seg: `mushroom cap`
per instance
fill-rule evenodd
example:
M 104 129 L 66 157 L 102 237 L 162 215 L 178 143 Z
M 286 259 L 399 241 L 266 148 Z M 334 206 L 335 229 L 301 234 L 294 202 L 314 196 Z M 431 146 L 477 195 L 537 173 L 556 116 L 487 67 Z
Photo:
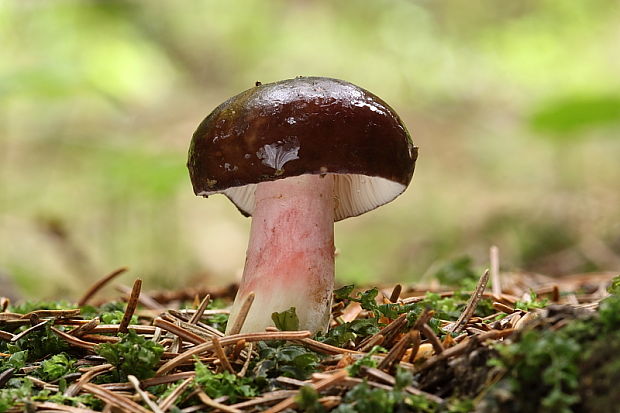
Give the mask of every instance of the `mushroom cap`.
M 413 175 L 417 152 L 406 128 L 394 110 L 377 96 L 357 86 L 341 80 L 318 77 L 299 77 L 263 85 L 259 84 L 225 101 L 205 118 L 194 133 L 189 151 L 188 167 L 195 194 L 201 197 L 223 192 L 245 216 L 253 215 L 255 184 L 307 174 L 335 174 L 335 221 L 358 215 L 391 201 L 405 190 Z

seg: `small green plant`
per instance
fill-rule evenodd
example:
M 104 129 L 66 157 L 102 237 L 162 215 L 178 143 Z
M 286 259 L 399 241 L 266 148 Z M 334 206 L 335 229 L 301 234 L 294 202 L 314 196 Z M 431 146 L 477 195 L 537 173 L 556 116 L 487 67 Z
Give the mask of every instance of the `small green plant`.
M 74 362 L 65 353 L 61 353 L 52 356 L 52 357 L 43 361 L 37 372 L 40 378 L 48 382 L 56 380 L 71 372 Z
M 250 398 L 257 394 L 253 384 L 253 379 L 240 377 L 227 371 L 219 373 L 212 373 L 201 361 L 195 361 L 195 370 L 196 374 L 195 379 L 196 384 L 202 388 L 210 397 L 215 398 L 226 396 L 234 403 L 240 398 Z
M 264 379 L 276 377 L 280 375 L 297 379 L 304 380 L 308 378 L 312 372 L 316 371 L 320 358 L 318 354 L 302 346 L 278 342 L 259 342 L 258 349 L 260 359 L 254 366 L 253 371 L 255 376 Z
M 282 331 L 295 331 L 299 330 L 299 320 L 296 311 L 295 307 L 292 307 L 287 310 L 282 312 L 274 312 L 271 317 L 274 322 L 275 326 Z
M 164 351 L 163 347 L 153 341 L 147 340 L 142 336 L 138 335 L 135 331 L 129 330 L 128 334 L 120 334 L 121 341 L 117 343 L 106 343 L 98 345 L 95 349 L 96 353 L 105 358 L 108 362 L 116 367 L 115 371 L 111 373 L 115 380 L 123 381 L 127 381 L 127 375 L 131 374 L 135 376 L 139 379 L 145 379 L 154 376 L 154 370 L 157 366 Z

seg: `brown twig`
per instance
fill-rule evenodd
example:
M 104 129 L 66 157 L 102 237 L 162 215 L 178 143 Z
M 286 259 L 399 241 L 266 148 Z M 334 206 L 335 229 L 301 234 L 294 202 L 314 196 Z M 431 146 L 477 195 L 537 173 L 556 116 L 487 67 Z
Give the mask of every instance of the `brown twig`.
M 205 393 L 201 390 L 197 390 L 197 394 L 202 403 L 208 406 L 222 411 L 228 413 L 241 413 L 241 410 L 216 402 Z
M 299 331 L 297 332 L 247 333 L 228 336 L 221 339 L 220 344 L 223 346 L 234 345 L 238 340 L 243 339 L 248 342 L 276 340 L 297 340 L 309 337 L 312 334 L 308 331 Z M 214 349 L 212 340 L 204 343 L 197 345 L 172 359 L 160 367 L 155 375 L 162 375 L 194 356 Z
M 85 324 L 82 324 L 70 331 L 69 332 L 70 335 L 77 337 L 79 337 L 92 331 L 100 324 L 100 320 L 99 317 L 95 317 L 94 319 L 90 320 Z
M 170 332 L 181 338 L 186 341 L 190 342 L 194 344 L 201 344 L 207 342 L 208 340 L 184 329 L 174 324 L 160 318 L 156 318 L 153 323 L 153 325 L 162 329 Z
M 334 346 L 319 342 L 315 340 L 307 338 L 300 340 L 295 341 L 300 343 L 309 348 L 315 351 L 325 354 L 334 355 L 332 354 L 354 353 L 358 353 L 358 351 L 343 349 L 339 347 Z
M 253 352 L 253 343 L 249 342 L 251 343 L 248 344 L 247 355 L 246 359 L 240 371 L 237 375 L 240 377 L 244 377 L 249 367 Z
M 213 337 L 212 340 L 213 348 L 216 355 L 220 361 L 223 368 L 231 373 L 236 374 L 230 363 L 220 343 L 220 341 L 217 337 Z
M 159 402 L 159 408 L 164 412 L 168 410 L 174 404 L 176 400 L 185 390 L 193 381 L 193 376 L 186 379 L 169 394 L 164 399 Z
M 441 342 L 432 329 L 428 324 L 424 324 L 421 329 L 421 333 L 427 338 L 433 347 L 433 350 L 434 348 L 436 354 L 441 354 L 444 350 L 443 346 Z
M 82 386 L 82 389 L 87 391 L 103 401 L 123 410 L 135 413 L 150 413 L 150 411 L 144 408 L 130 399 L 112 391 L 106 389 L 101 386 L 91 383 L 87 383 Z
M 396 385 L 396 381 L 394 377 L 390 375 L 379 369 L 366 366 L 362 366 L 361 370 L 368 375 L 378 379 L 392 386 Z M 445 401 L 441 398 L 432 394 L 425 392 L 412 386 L 408 386 L 404 389 L 408 392 L 412 394 L 422 396 L 435 403 L 440 404 Z
M 396 284 L 391 293 L 389 299 L 391 303 L 396 303 L 398 300 L 402 291 L 402 285 L 400 284 Z
M 382 345 L 385 340 L 385 338 L 382 334 L 378 333 L 372 336 L 371 336 L 369 341 L 366 341 L 365 345 L 359 349 L 359 353 L 363 354 L 364 353 L 370 351 L 373 347 Z M 349 353 L 351 352 L 346 352 Z
M 409 357 L 409 363 L 413 363 L 418 352 L 420 347 L 421 342 L 420 331 L 418 330 L 412 330 L 412 334 L 411 338 L 412 340 L 411 349 L 411 353 Z
M 467 303 L 465 308 L 457 320 L 453 325 L 450 332 L 453 333 L 459 333 L 462 329 L 469 319 L 473 314 L 478 303 L 481 298 L 489 279 L 489 270 L 487 269 L 480 278 L 476 287 L 470 298 Z
M 462 354 L 471 346 L 477 343 L 481 343 L 488 339 L 496 339 L 506 337 L 512 334 L 516 330 L 510 329 L 504 330 L 493 330 L 476 336 L 472 336 L 467 340 L 463 341 L 435 356 L 429 359 L 419 367 L 415 371 L 422 371 L 432 366 L 442 360 Z
M 137 278 L 133 285 L 127 304 L 126 310 L 121 321 L 118 329 L 119 333 L 127 333 L 129 324 L 138 304 L 138 297 L 139 299 L 142 284 L 142 280 Z
M 128 375 L 129 382 L 133 385 L 134 389 L 142 399 L 149 407 L 154 413 L 164 413 L 157 404 L 152 401 L 147 393 L 140 388 L 140 381 L 133 375 Z
M 245 298 L 240 308 L 234 323 L 230 330 L 229 335 L 233 335 L 238 334 L 241 330 L 254 300 L 255 296 L 254 292 L 250 292 Z
M 99 280 L 89 288 L 86 292 L 78 301 L 78 306 L 82 306 L 86 305 L 91 298 L 102 288 L 113 279 L 127 271 L 129 269 L 126 267 L 122 267 L 108 274 Z
M 391 370 L 393 366 L 401 360 L 407 349 L 413 341 L 413 334 L 415 333 L 419 334 L 418 330 L 412 330 L 401 338 L 390 350 L 385 357 L 378 366 L 379 369 L 387 370 L 387 371 Z
M 113 370 L 114 366 L 110 364 L 104 364 L 92 368 L 82 375 L 78 381 L 72 384 L 65 390 L 64 395 L 68 397 L 73 397 L 77 395 L 80 391 L 83 385 L 89 382 L 95 377 L 108 371 Z
M 55 411 L 71 413 L 96 413 L 96 411 L 92 410 L 86 408 L 63 405 L 56 403 L 46 401 L 44 402 L 35 402 L 33 405 L 37 407 L 37 411 L 45 411 L 43 410 Z
M 348 376 L 348 373 L 346 369 L 342 369 L 329 376 L 331 377 L 326 378 L 311 386 L 315 391 L 319 392 L 337 384 Z M 296 396 L 293 396 L 286 399 L 272 407 L 264 412 L 267 413 L 276 413 L 289 408 L 293 408 L 296 404 Z
M 385 339 L 385 341 L 397 334 L 406 323 L 407 314 L 403 313 L 386 326 L 384 327 L 377 333 L 374 335 L 382 335 Z M 356 349 L 368 348 L 368 343 L 374 340 L 374 336 L 370 336 L 359 344 Z
M 201 318 L 203 314 L 210 302 L 210 296 L 208 293 L 203 299 L 189 321 L 190 324 L 196 324 Z

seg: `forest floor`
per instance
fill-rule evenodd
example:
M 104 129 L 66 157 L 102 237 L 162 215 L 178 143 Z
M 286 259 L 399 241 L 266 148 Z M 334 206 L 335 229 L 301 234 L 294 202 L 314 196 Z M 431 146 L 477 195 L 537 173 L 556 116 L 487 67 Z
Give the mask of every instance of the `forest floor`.
M 114 300 L 95 298 L 102 287 L 124 271 L 113 272 L 89 289 L 77 302 L 15 302 L 0 298 L 0 412 L 39 411 L 89 412 L 94 411 L 164 412 L 225 411 L 391 412 L 396 411 L 431 412 L 561 412 L 620 411 L 620 392 L 611 390 L 620 379 L 620 279 L 612 274 L 582 274 L 557 279 L 535 274 L 486 272 L 475 276 L 457 265 L 443 272 L 442 282 L 453 285 L 404 286 L 364 289 L 345 286 L 335 291 L 329 333 L 315 335 L 299 330 L 294 309 L 273 315 L 275 327 L 261 333 L 223 335 L 228 309 L 237 287 L 206 290 L 193 289 L 145 293 L 137 279 L 132 288 L 119 286 L 122 296 Z

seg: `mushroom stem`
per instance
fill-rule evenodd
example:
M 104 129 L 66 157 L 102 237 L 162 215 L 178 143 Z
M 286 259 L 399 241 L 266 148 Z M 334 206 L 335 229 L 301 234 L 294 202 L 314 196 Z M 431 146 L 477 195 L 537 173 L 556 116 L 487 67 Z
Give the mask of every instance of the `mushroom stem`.
M 314 332 L 327 330 L 334 280 L 334 175 L 303 175 L 258 184 L 255 193 L 255 203 L 243 277 L 232 309 L 227 331 L 234 323 L 244 298 L 253 291 L 256 297 L 240 332 L 251 332 L 262 331 L 269 326 L 273 326 L 272 313 L 286 311 L 291 307 L 295 307 L 300 329 Z

